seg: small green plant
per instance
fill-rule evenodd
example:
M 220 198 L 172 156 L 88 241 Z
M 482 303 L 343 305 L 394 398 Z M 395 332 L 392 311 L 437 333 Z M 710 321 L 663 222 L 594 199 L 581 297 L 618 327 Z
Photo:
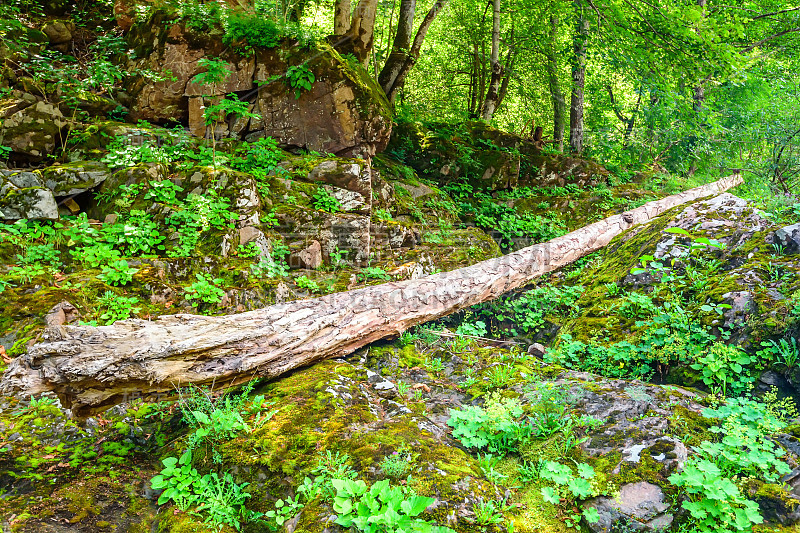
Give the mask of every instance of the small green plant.
M 480 337 L 486 337 L 487 333 L 487 328 L 485 322 L 480 320 L 476 320 L 475 322 L 465 322 L 458 326 L 455 332 L 458 335 L 464 335 Z
M 378 220 L 386 222 L 387 221 L 391 221 L 393 218 L 391 213 L 388 209 L 380 208 L 375 211 L 375 215 Z
M 731 309 L 732 307 L 731 305 L 722 303 L 717 304 L 710 302 L 709 303 L 701 305 L 700 309 L 707 313 L 714 313 L 718 316 L 723 316 L 726 309 Z
M 442 359 L 437 357 L 431 357 L 426 359 L 425 363 L 425 367 L 429 372 L 437 373 L 443 371 L 445 367 L 444 363 Z
M 304 63 L 296 66 L 292 66 L 287 69 L 286 75 L 287 83 L 294 91 L 296 99 L 299 99 L 303 92 L 304 91 L 310 91 L 315 81 L 315 75 Z
M 505 502 L 499 502 L 489 499 L 485 499 L 481 497 L 473 505 L 473 512 L 475 516 L 475 523 L 484 526 L 494 524 L 502 524 L 505 520 L 503 513 L 505 507 Z
M 762 350 L 771 356 L 776 362 L 784 365 L 789 369 L 793 369 L 800 358 L 800 347 L 796 338 L 791 337 L 791 343 L 784 339 L 779 339 L 779 341 L 771 340 L 767 342 L 762 342 L 762 346 L 766 349 Z M 763 353 L 759 351 L 759 356 Z
M 335 523 L 346 528 L 352 528 L 367 533 L 379 532 L 398 533 L 405 531 L 414 531 L 436 533 L 451 532 L 448 528 L 436 526 L 418 517 L 434 502 L 434 498 L 419 496 L 407 488 L 391 486 L 389 480 L 381 480 L 368 487 L 363 480 L 335 479 L 331 482 L 336 490 L 333 507 L 338 516 Z
M 362 281 L 366 281 L 371 279 L 386 280 L 390 280 L 391 278 L 383 268 L 377 267 L 365 267 L 359 271 L 358 278 Z
M 569 466 L 553 461 L 544 461 L 539 472 L 541 478 L 552 482 L 556 487 L 541 487 L 541 495 L 545 501 L 554 505 L 559 506 L 566 502 L 562 508 L 565 514 L 565 525 L 580 532 L 581 517 L 589 523 L 595 523 L 599 521 L 599 513 L 594 507 L 586 507 L 579 511 L 578 500 L 585 499 L 595 494 L 591 481 L 595 475 L 593 468 L 585 463 L 576 463 L 577 476 Z
M 531 437 L 532 430 L 530 425 L 526 424 L 521 421 L 523 410 L 518 399 L 504 398 L 497 393 L 492 393 L 486 401 L 485 408 L 474 406 L 465 406 L 460 410 L 451 409 L 448 423 L 453 429 L 452 435 L 468 448 L 487 449 L 494 453 L 503 453 L 517 450 L 519 445 Z
M 104 266 L 101 273 L 97 277 L 106 283 L 113 286 L 120 286 L 125 285 L 131 282 L 135 273 L 138 272 L 138 269 L 131 268 L 126 260 L 121 259 L 111 263 L 107 266 Z
M 176 197 L 176 193 L 183 191 L 183 188 L 175 184 L 169 180 L 161 180 L 163 181 L 150 182 L 147 190 L 144 196 L 145 200 L 151 199 L 157 202 L 168 204 L 174 204 L 177 202 Z
M 320 292 L 320 287 L 318 283 L 304 275 L 295 279 L 295 283 L 297 284 L 298 288 L 305 289 L 313 293 Z
M 236 253 L 239 257 L 252 259 L 258 256 L 262 252 L 258 246 L 255 242 L 249 242 L 245 244 L 240 244 L 237 248 Z
M 611 282 L 604 285 L 606 291 L 606 295 L 610 297 L 614 297 L 620 294 L 621 290 L 620 286 L 615 282 Z
M 223 280 L 219 278 L 213 278 L 200 273 L 196 273 L 196 281 L 184 289 L 185 293 L 185 297 L 193 306 L 197 307 L 202 303 L 214 305 L 220 303 L 225 295 L 225 291 L 221 289 L 218 285 L 222 284 Z
M 158 500 L 160 506 L 172 500 L 179 509 L 186 511 L 194 508 L 196 513 L 206 516 L 205 523 L 218 532 L 225 526 L 229 526 L 240 532 L 242 522 L 255 521 L 263 515 L 249 510 L 244 505 L 251 493 L 246 492 L 247 483 L 236 484 L 231 474 L 227 472 L 221 477 L 215 472 L 201 476 L 191 463 L 192 457 L 191 451 L 187 450 L 180 458 L 170 457 L 163 460 L 164 469 L 151 480 L 152 489 L 164 489 Z
M 398 450 L 384 457 L 379 464 L 382 471 L 387 477 L 398 479 L 403 477 L 407 474 L 411 467 L 411 463 L 416 459 L 417 455 L 410 452 L 403 447 Z
M 106 291 L 103 295 L 98 298 L 98 305 L 106 310 L 99 316 L 99 320 L 105 325 L 109 325 L 119 320 L 124 320 L 129 318 L 134 314 L 139 312 L 142 308 L 135 305 L 140 301 L 135 297 L 118 296 L 113 291 Z
M 313 200 L 312 204 L 315 209 L 325 211 L 331 213 L 335 213 L 340 212 L 342 208 L 340 202 L 334 197 L 331 194 L 325 187 L 319 185 L 313 195 L 314 200 Z
M 726 396 L 729 388 L 735 393 L 740 393 L 746 390 L 748 384 L 753 382 L 755 378 L 750 373 L 746 366 L 754 362 L 753 358 L 738 347 L 718 342 L 713 344 L 706 353 L 698 357 L 696 362 L 690 365 L 692 369 L 701 371 L 703 382 L 714 392 Z
M 488 454 L 478 455 L 478 464 L 484 474 L 489 481 L 495 484 L 499 483 L 508 477 L 508 476 L 497 471 L 496 468 L 502 458 L 501 456 L 495 456 Z
M 487 377 L 492 388 L 500 388 L 508 384 L 513 378 L 516 372 L 512 365 L 499 365 L 493 367 L 490 369 Z

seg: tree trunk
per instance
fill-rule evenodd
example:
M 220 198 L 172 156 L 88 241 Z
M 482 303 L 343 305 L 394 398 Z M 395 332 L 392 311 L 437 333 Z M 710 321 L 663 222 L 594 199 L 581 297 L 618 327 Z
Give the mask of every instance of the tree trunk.
M 349 28 L 346 34 L 347 42 L 343 49 L 354 54 L 362 65 L 367 69 L 374 42 L 374 29 L 377 6 L 377 0 L 359 0 Z
M 550 19 L 551 29 L 545 53 L 546 57 L 549 86 L 553 108 L 553 138 L 557 143 L 558 150 L 563 152 L 564 144 L 564 133 L 566 122 L 566 104 L 559 77 L 557 45 L 556 42 L 559 22 L 557 17 L 551 15 Z
M 583 12 L 583 0 L 574 0 L 575 16 L 575 33 L 573 37 L 572 80 L 572 88 L 570 114 L 570 150 L 578 155 L 583 151 L 584 133 L 584 99 L 585 69 L 589 23 Z
M 209 317 L 184 314 L 163 316 L 154 321 L 134 319 L 118 322 L 110 326 L 63 326 L 46 329 L 42 342 L 11 362 L 0 380 L 0 394 L 27 398 L 51 390 L 78 416 L 86 416 L 111 405 L 138 397 L 172 393 L 175 387 L 191 384 L 236 384 L 258 376 L 273 378 L 293 369 L 328 358 L 345 356 L 379 339 L 397 335 L 410 328 L 500 296 L 604 246 L 633 225 L 644 223 L 676 206 L 724 191 L 743 182 L 739 174 L 650 203 L 619 215 L 615 215 L 555 239 L 467 267 L 414 280 L 387 283 L 318 298 L 287 303 L 235 315 Z
M 345 35 L 350 27 L 351 9 L 351 0 L 335 0 L 334 13 L 334 35 L 339 36 Z
M 391 104 L 394 104 L 398 93 L 403 86 L 406 78 L 418 59 L 426 34 L 438 13 L 442 10 L 449 0 L 437 0 L 426 15 L 419 27 L 410 48 L 408 46 L 413 25 L 414 8 L 415 0 L 406 0 L 401 5 L 400 20 L 398 26 L 398 31 L 394 41 L 392 51 L 378 78 L 379 82 Z M 405 17 L 410 16 L 410 20 L 404 21 L 403 5 L 407 2 L 412 4 L 410 15 L 406 12 Z M 403 36 L 399 28 L 407 23 L 408 27 L 403 29 Z
M 492 45 L 490 63 L 491 74 L 489 86 L 482 107 L 481 117 L 485 120 L 490 121 L 496 109 L 499 97 L 499 87 L 504 73 L 502 65 L 499 59 L 500 37 L 500 0 L 493 0 L 493 16 Z
M 416 0 L 401 0 L 397 28 L 394 38 L 391 51 L 378 77 L 378 81 L 386 94 L 388 95 L 395 80 L 405 62 L 412 40 Z

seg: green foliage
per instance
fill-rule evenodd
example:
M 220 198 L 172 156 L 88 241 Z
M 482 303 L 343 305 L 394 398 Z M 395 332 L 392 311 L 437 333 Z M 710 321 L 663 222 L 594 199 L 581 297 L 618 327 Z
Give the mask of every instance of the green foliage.
M 303 91 L 310 91 L 315 81 L 315 76 L 312 71 L 308 68 L 306 64 L 301 64 L 296 66 L 292 66 L 287 69 L 286 75 L 288 86 L 294 89 L 295 97 L 298 100 Z
M 230 473 L 226 472 L 220 477 L 215 471 L 201 476 L 191 464 L 192 454 L 188 449 L 180 458 L 170 457 L 163 460 L 164 469 L 150 481 L 154 490 L 164 489 L 158 501 L 160 506 L 172 500 L 179 509 L 186 511 L 194 508 L 196 514 L 205 515 L 205 523 L 216 531 L 221 531 L 225 525 L 240 531 L 242 523 L 257 520 L 262 515 L 246 509 L 245 502 L 251 495 L 246 491 L 247 483 L 237 484 Z
M 726 396 L 729 389 L 735 394 L 739 394 L 747 390 L 749 384 L 754 381 L 755 377 L 750 375 L 747 366 L 756 361 L 738 347 L 718 342 L 713 344 L 705 353 L 697 357 L 697 362 L 690 365 L 693 369 L 701 371 L 703 382 L 714 392 Z
M 565 514 L 564 522 L 568 527 L 573 528 L 577 531 L 581 530 L 580 522 L 582 517 L 589 523 L 596 523 L 600 519 L 597 510 L 591 507 L 587 507 L 579 511 L 576 502 L 598 494 L 592 486 L 591 481 L 595 476 L 594 468 L 584 463 L 576 463 L 577 476 L 569 466 L 557 462 L 545 460 L 542 464 L 538 474 L 542 479 L 552 482 L 556 487 L 541 487 L 541 495 L 545 501 L 560 507 L 563 499 L 567 504 L 562 507 Z
M 118 248 L 125 254 L 131 256 L 142 254 L 149 254 L 165 248 L 161 243 L 166 239 L 160 234 L 158 224 L 145 211 L 133 209 L 125 216 L 112 225 L 104 225 L 102 232 L 103 239 L 108 243 Z
M 774 360 L 777 364 L 782 364 L 792 370 L 800 359 L 800 346 L 795 337 L 790 338 L 791 343 L 785 339 L 773 340 L 762 342 L 763 350 L 759 351 L 757 355 Z
M 336 213 L 342 210 L 342 207 L 339 201 L 334 197 L 331 194 L 327 189 L 319 185 L 313 195 L 314 199 L 312 203 L 314 208 L 331 213 Z
M 321 291 L 319 284 L 315 281 L 304 275 L 295 279 L 295 282 L 299 288 L 308 290 L 313 293 Z
M 487 330 L 486 323 L 477 319 L 475 322 L 465 322 L 459 325 L 455 332 L 458 335 L 464 335 L 481 337 L 485 337 L 487 334 Z
M 560 221 L 529 213 L 519 214 L 512 208 L 503 203 L 496 203 L 486 199 L 479 207 L 475 220 L 477 225 L 489 231 L 498 235 L 501 246 L 512 247 L 519 239 L 524 238 L 536 242 L 545 242 L 566 233 L 565 225 Z
M 259 118 L 259 115 L 249 111 L 250 104 L 248 102 L 239 100 L 235 93 L 230 93 L 225 97 L 214 103 L 205 107 L 203 114 L 205 123 L 208 127 L 223 121 L 230 115 L 240 118 Z
M 97 277 L 106 283 L 113 286 L 119 286 L 126 285 L 131 282 L 135 273 L 138 272 L 138 269 L 131 268 L 126 260 L 121 259 L 110 263 L 108 266 L 104 266 L 101 273 Z
M 272 251 L 269 258 L 263 258 L 256 264 L 251 266 L 251 271 L 256 277 L 279 278 L 287 276 L 289 272 L 289 268 L 284 258 L 289 255 L 290 251 L 288 247 L 280 241 L 274 240 L 271 241 L 272 247 Z
M 258 414 L 253 423 L 256 428 L 270 419 L 276 411 L 261 412 L 272 404 L 261 395 L 257 395 L 251 401 L 248 396 L 256 383 L 251 381 L 236 395 L 226 394 L 218 398 L 214 399 L 209 390 L 194 386 L 180 391 L 180 400 L 178 404 L 182 414 L 182 419 L 193 429 L 186 440 L 189 451 L 204 445 L 210 449 L 213 462 L 218 463 L 222 460 L 217 448 L 220 444 L 235 437 L 241 432 L 251 432 L 253 427 L 244 420 L 247 415 Z
M 99 320 L 105 325 L 109 325 L 119 320 L 125 320 L 129 318 L 140 311 L 141 307 L 136 305 L 140 301 L 135 297 L 130 297 L 120 296 L 111 291 L 106 291 L 103 295 L 98 298 L 98 306 L 105 310 L 99 316 Z
M 437 526 L 417 517 L 435 502 L 434 498 L 418 496 L 412 491 L 403 487 L 392 487 L 388 480 L 377 481 L 370 488 L 362 480 L 334 479 L 332 483 L 336 490 L 333 507 L 338 516 L 335 523 L 346 528 L 354 528 L 365 533 L 400 533 L 406 531 L 412 531 L 422 533 L 444 533 L 452 530 Z
M 717 339 L 708 329 L 700 324 L 680 306 L 673 303 L 664 306 L 658 314 L 649 320 L 636 322 L 638 333 L 638 340 L 634 343 L 627 340 L 607 345 L 603 344 L 597 340 L 579 341 L 567 334 L 561 336 L 558 346 L 545 354 L 545 360 L 569 367 L 602 374 L 610 377 L 647 378 L 652 375 L 657 365 L 663 369 L 671 365 L 694 363 L 700 356 L 706 356 L 710 347 Z M 746 375 L 744 381 L 750 380 Z
M 388 275 L 385 270 L 379 267 L 365 267 L 360 270 L 358 274 L 358 279 L 365 282 L 371 279 L 386 280 L 390 280 L 391 276 Z
M 521 420 L 523 410 L 518 399 L 504 398 L 494 392 L 487 400 L 484 408 L 476 406 L 465 406 L 459 410 L 451 409 L 448 423 L 453 429 L 452 435 L 468 448 L 487 449 L 492 452 L 504 453 L 510 451 L 514 451 L 532 435 L 532 427 Z
M 573 316 L 578 310 L 576 304 L 584 291 L 583 286 L 564 287 L 542 286 L 515 296 L 506 296 L 489 303 L 479 305 L 474 308 L 479 315 L 499 323 L 509 320 L 515 325 L 509 332 L 513 335 L 517 333 L 516 327 L 525 333 L 534 333 L 540 330 L 545 324 L 546 315 L 567 316 Z
M 391 212 L 387 209 L 383 208 L 375 209 L 375 215 L 377 219 L 384 222 L 393 220 Z
M 382 471 L 387 477 L 398 479 L 406 475 L 411 468 L 411 464 L 419 454 L 414 454 L 402 447 L 397 451 L 384 457 L 379 464 Z
M 224 5 L 216 2 L 207 2 L 199 0 L 182 0 L 179 4 L 179 13 L 187 27 L 198 32 L 204 32 L 217 25 L 221 24 L 225 13 Z
M 225 291 L 218 287 L 224 281 L 219 278 L 213 278 L 199 273 L 195 274 L 197 280 L 189 286 L 185 288 L 185 297 L 192 305 L 196 307 L 203 303 L 212 305 L 220 303 L 225 295 Z
M 236 149 L 237 158 L 232 161 L 232 165 L 235 169 L 252 174 L 257 179 L 263 181 L 269 174 L 275 170 L 282 157 L 282 153 L 278 147 L 277 141 L 270 137 L 265 137 L 257 140 L 251 143 L 246 143 Z
M 233 45 L 237 50 L 252 53 L 253 48 L 274 48 L 280 44 L 281 36 L 281 30 L 275 21 L 258 15 L 233 11 L 228 18 L 223 43 L 227 45 Z
M 752 531 L 752 526 L 763 522 L 756 503 L 743 497 L 739 489 L 730 479 L 723 476 L 719 468 L 711 461 L 693 458 L 685 464 L 683 470 L 670 476 L 669 481 L 679 487 L 689 496 L 689 501 L 685 501 L 682 505 L 690 513 L 697 531 L 704 533 L 727 533 L 731 531 Z
M 698 531 L 705 533 L 720 533 L 734 531 L 751 531 L 752 525 L 763 523 L 757 502 L 746 499 L 737 483 L 753 478 L 774 482 L 792 469 L 779 458 L 785 453 L 768 438 L 782 429 L 786 422 L 775 413 L 783 411 L 791 415 L 797 411 L 793 406 L 764 404 L 744 398 L 733 398 L 714 409 L 710 408 L 703 411 L 704 416 L 722 421 L 722 425 L 712 427 L 711 432 L 721 436 L 718 442 L 703 441 L 697 449 L 698 453 L 687 461 L 682 471 L 671 475 L 669 481 L 682 489 L 689 496 L 682 506 L 689 512 Z

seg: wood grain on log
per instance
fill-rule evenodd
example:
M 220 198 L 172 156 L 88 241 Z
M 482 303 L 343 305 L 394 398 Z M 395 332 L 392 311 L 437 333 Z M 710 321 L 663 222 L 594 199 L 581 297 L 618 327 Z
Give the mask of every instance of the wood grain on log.
M 269 378 L 324 359 L 346 355 L 368 344 L 479 303 L 486 302 L 603 247 L 633 225 L 644 223 L 679 205 L 723 192 L 741 183 L 741 176 L 736 175 L 665 198 L 586 226 L 556 239 L 456 270 L 407 281 L 393 282 L 306 300 L 290 302 L 236 315 L 210 317 L 185 314 L 163 316 L 153 321 L 135 319 L 118 322 L 110 326 L 61 326 L 46 329 L 42 341 L 11 363 L 0 381 L 0 393 L 26 397 L 53 390 L 80 417 L 134 397 L 172 391 L 178 385 L 241 382 L 257 375 Z

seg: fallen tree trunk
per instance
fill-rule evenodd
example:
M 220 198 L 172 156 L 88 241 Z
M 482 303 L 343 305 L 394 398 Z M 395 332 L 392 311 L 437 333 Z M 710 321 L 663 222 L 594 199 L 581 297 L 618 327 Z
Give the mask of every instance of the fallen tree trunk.
M 0 393 L 25 397 L 53 390 L 79 416 L 85 416 L 108 406 L 137 397 L 173 391 L 175 387 L 191 384 L 230 383 L 245 381 L 255 375 L 270 377 L 331 357 L 344 356 L 368 344 L 467 307 L 490 300 L 600 248 L 633 225 L 644 223 L 676 206 L 719 193 L 743 182 L 738 174 L 605 219 L 555 239 L 510 254 L 456 270 L 407 281 L 393 282 L 306 300 L 290 302 L 236 315 L 209 317 L 184 314 L 162 316 L 155 321 L 125 320 L 110 326 L 64 326 L 47 328 L 42 341 L 11 363 L 0 381 Z

